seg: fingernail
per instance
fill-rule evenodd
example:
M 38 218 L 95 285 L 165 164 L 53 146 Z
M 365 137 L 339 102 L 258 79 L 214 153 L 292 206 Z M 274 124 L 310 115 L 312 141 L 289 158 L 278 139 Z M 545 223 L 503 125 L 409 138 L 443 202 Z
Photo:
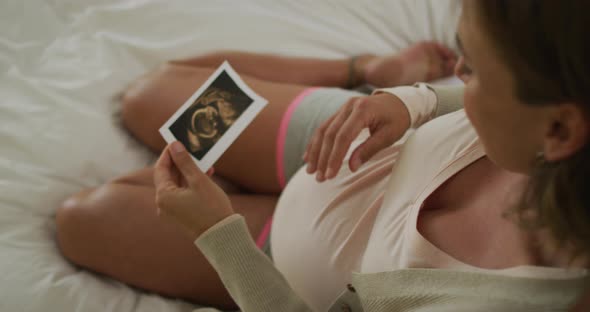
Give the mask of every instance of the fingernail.
M 326 178 L 328 178 L 329 179 L 333 177 L 334 171 L 332 168 L 328 168 L 326 172 Z
M 316 178 L 317 181 L 320 182 L 324 181 L 324 175 L 321 171 L 317 173 Z
M 307 172 L 310 174 L 313 174 L 311 173 L 315 172 L 315 166 L 311 164 L 308 164 L 307 168 Z
M 183 145 L 178 141 L 176 141 L 171 144 L 171 149 L 173 153 L 180 153 L 184 151 L 185 149 Z

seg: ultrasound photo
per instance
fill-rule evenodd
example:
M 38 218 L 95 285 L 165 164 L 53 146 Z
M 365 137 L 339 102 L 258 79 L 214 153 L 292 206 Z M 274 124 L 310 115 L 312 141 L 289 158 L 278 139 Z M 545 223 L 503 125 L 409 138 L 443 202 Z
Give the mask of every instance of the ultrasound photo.
M 177 140 L 181 142 L 192 155 L 201 169 L 205 171 L 209 168 L 254 118 L 267 102 L 246 85 L 229 65 L 226 61 L 209 79 L 170 119 L 160 130 L 161 133 L 168 143 Z

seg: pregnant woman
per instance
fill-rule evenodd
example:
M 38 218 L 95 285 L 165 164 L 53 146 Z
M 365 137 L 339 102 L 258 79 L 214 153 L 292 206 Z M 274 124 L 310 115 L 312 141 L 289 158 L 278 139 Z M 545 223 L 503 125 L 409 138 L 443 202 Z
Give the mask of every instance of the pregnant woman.
M 236 304 L 244 311 L 324 311 L 334 309 L 358 311 L 396 311 L 400 310 L 453 311 L 566 310 L 588 284 L 590 203 L 587 193 L 590 127 L 589 104 L 590 65 L 587 57 L 590 47 L 585 39 L 587 1 L 487 1 L 465 0 L 457 38 L 464 53 L 456 65 L 456 73 L 465 83 L 465 89 L 434 88 L 424 85 L 381 90 L 370 96 L 342 101 L 342 92 L 311 91 L 296 105 L 286 127 L 284 150 L 276 152 L 279 173 L 274 181 L 281 185 L 281 171 L 288 184 L 277 203 L 270 231 L 271 260 L 258 249 L 251 235 L 258 236 L 266 219 L 260 219 L 255 227 L 248 214 L 263 209 L 265 199 L 274 203 L 271 197 L 258 197 L 238 202 L 198 170 L 180 144 L 171 144 L 162 153 L 155 170 L 156 198 L 159 214 L 173 220 L 174 230 L 187 234 L 186 246 L 193 242 L 215 269 Z M 124 201 L 123 189 L 110 189 L 106 186 L 66 201 L 57 223 L 62 226 L 60 244 L 73 261 L 100 271 L 80 250 L 85 244 L 74 239 L 74 232 L 94 243 L 109 241 L 96 235 L 109 235 L 109 223 L 87 213 Z M 118 220 L 112 217 L 111 226 L 128 228 L 128 248 L 143 249 L 158 237 L 139 238 L 132 219 Z M 332 111 L 309 136 L 304 133 L 315 124 L 300 116 L 319 116 L 332 102 L 347 102 Z M 190 259 L 197 274 L 184 277 L 202 285 L 215 285 L 216 279 L 204 280 L 203 263 Z M 179 270 L 165 262 L 147 274 L 165 279 Z M 308 164 L 291 175 L 288 170 L 298 146 Z M 223 306 L 223 291 L 215 289 L 201 300 Z M 153 189 L 135 177 L 112 182 L 110 186 L 132 185 Z M 234 179 L 221 163 L 215 169 L 241 187 L 251 185 L 245 180 Z M 247 187 L 252 192 L 274 191 L 272 183 Z M 158 246 L 159 257 L 174 257 L 167 246 Z M 465 109 L 436 118 L 460 106 L 462 97 Z M 76 221 L 95 229 L 76 228 Z M 93 246 L 88 252 L 100 258 Z M 401 137 L 409 127 L 418 128 Z
M 423 41 L 395 55 L 379 56 L 364 55 L 350 59 L 336 60 L 293 58 L 238 52 L 220 52 L 168 63 L 135 82 L 124 94 L 122 114 L 124 124 L 132 134 L 154 151 L 160 154 L 166 145 L 157 130 L 207 79 L 226 58 L 250 87 L 270 102 L 215 164 L 215 180 L 227 193 L 235 210 L 246 217 L 249 230 L 262 247 L 268 239 L 269 221 L 274 212 L 279 194 L 290 177 L 304 164 L 302 158 L 308 140 L 313 134 L 313 130 L 353 98 L 370 99 L 365 94 L 343 89 L 367 83 L 376 86 L 392 86 L 451 75 L 456 59 L 454 53 L 437 43 Z M 131 285 L 167 296 L 186 299 L 197 303 L 225 308 L 234 308 L 235 304 L 223 286 L 217 274 L 198 250 L 183 236 L 183 232 L 156 216 L 153 168 L 147 168 L 115 179 L 97 188 L 85 190 L 67 199 L 57 213 L 58 241 L 63 255 L 77 265 L 107 275 Z M 234 101 L 217 94 L 207 102 L 219 112 L 218 122 L 231 119 L 230 113 L 224 113 L 224 101 Z M 399 101 L 390 106 L 399 119 L 398 134 L 402 136 L 409 119 L 403 104 Z M 204 145 L 208 140 L 200 140 Z

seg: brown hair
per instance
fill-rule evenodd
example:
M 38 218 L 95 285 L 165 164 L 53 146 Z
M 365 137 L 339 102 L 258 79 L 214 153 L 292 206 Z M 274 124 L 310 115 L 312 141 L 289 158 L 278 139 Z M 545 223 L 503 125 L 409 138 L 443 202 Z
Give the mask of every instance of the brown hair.
M 500 56 L 514 74 L 516 82 L 516 96 L 522 101 L 530 105 L 557 105 L 564 102 L 576 103 L 587 113 L 590 109 L 590 42 L 587 31 L 590 30 L 590 19 L 586 16 L 590 10 L 590 0 L 477 0 L 475 7 L 482 27 L 494 44 Z M 590 144 L 586 143 L 584 147 L 571 157 L 562 161 L 549 163 L 540 161 L 532 173 L 530 182 L 516 211 L 522 223 L 549 229 L 558 243 L 572 245 L 578 254 L 590 255 L 590 191 L 588 187 L 590 171 Z M 530 215 L 535 215 L 534 219 L 525 218 Z

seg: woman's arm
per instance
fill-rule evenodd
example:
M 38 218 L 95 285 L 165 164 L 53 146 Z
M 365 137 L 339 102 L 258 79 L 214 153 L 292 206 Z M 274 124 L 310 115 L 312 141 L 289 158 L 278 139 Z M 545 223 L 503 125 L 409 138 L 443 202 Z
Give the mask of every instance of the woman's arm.
M 227 195 L 201 171 L 197 167 L 188 153 L 181 143 L 175 142 L 165 148 L 155 166 L 154 177 L 158 214 L 172 220 L 193 240 L 213 266 L 236 303 L 244 312 L 277 311 L 311 311 L 304 301 L 295 294 L 285 279 L 266 256 L 257 248 L 250 235 L 243 217 L 235 214 Z
M 195 245 L 198 247 L 218 273 L 224 285 L 241 310 L 246 312 L 253 311 L 272 311 L 299 312 L 312 311 L 302 299 L 296 295 L 280 272 L 276 269 L 268 257 L 261 252 L 252 239 L 248 231 L 247 226 L 242 216 L 234 214 L 215 225 L 204 233 L 195 241 Z

